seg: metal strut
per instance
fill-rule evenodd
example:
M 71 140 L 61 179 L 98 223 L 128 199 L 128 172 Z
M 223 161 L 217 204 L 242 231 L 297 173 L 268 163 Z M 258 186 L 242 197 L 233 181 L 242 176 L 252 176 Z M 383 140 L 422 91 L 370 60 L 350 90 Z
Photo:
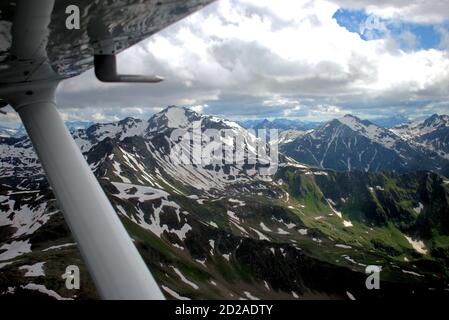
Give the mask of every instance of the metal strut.
M 95 54 L 94 57 L 94 64 L 95 74 L 97 78 L 101 81 L 106 82 L 122 82 L 145 83 L 157 83 L 165 80 L 161 77 L 156 75 L 137 75 L 117 74 L 117 68 L 116 55 L 112 54 Z
M 100 295 L 104 299 L 164 299 L 163 295 L 120 220 L 81 152 L 66 127 L 56 107 L 54 95 L 58 82 L 53 83 L 45 83 L 40 86 L 33 84 L 11 88 L 8 95 L 12 106 L 18 113 L 24 125 L 45 172 L 66 221 L 72 232 L 84 261 Z

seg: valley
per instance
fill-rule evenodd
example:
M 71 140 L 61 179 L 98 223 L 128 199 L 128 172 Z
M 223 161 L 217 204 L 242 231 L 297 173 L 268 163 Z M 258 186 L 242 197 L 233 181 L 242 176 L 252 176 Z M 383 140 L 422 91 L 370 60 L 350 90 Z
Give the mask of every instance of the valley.
M 353 161 L 350 172 L 343 166 L 331 170 L 326 164 L 339 162 L 328 158 L 332 147 L 336 153 L 344 154 L 332 142 L 320 161 L 308 163 L 305 151 L 286 152 L 285 146 L 306 141 L 310 144 L 319 137 L 332 137 L 328 130 L 336 130 L 340 134 L 334 138 L 352 147 L 348 153 L 354 156 L 375 144 L 362 140 L 366 135 L 345 138 L 358 123 L 350 118 L 351 125 L 333 123 L 281 146 L 278 169 L 274 175 L 264 176 L 252 173 L 256 167 L 246 161 L 240 164 L 216 163 L 206 166 L 174 162 L 170 154 L 172 141 L 168 138 L 175 129 L 189 130 L 192 123 L 200 122 L 202 131 L 213 128 L 230 130 L 242 136 L 247 150 L 256 138 L 236 123 L 215 117 L 201 115 L 189 109 L 169 107 L 146 121 L 130 118 L 115 123 L 94 125 L 86 129 L 73 130 L 73 135 L 135 244 L 168 299 L 379 299 L 401 297 L 438 297 L 449 295 L 449 180 L 437 172 L 430 171 L 427 165 L 438 167 L 442 160 L 437 157 L 416 170 L 409 170 L 405 162 L 395 157 L 377 170 L 365 170 L 367 165 Z M 68 299 L 94 299 L 98 296 L 27 137 L 0 138 L 0 297 L 30 297 Z M 371 138 L 389 145 L 391 153 L 401 150 L 408 156 L 425 155 L 391 133 L 375 130 Z M 81 290 L 67 290 L 61 277 L 67 265 L 78 265 L 81 273 Z M 365 267 L 369 265 L 381 266 L 381 290 L 367 290 Z M 388 152 L 375 145 L 377 152 Z M 349 145 L 352 138 L 360 141 Z

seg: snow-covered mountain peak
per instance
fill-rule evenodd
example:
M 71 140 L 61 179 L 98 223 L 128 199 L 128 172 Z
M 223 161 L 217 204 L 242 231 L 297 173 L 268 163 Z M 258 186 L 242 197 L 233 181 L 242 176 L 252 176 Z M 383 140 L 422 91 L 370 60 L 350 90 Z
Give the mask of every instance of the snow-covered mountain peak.
M 353 130 L 354 131 L 358 131 L 363 130 L 370 126 L 376 126 L 368 121 L 366 121 L 362 120 L 355 116 L 348 114 L 343 117 L 336 120 L 340 121 L 339 122 L 347 126 Z
M 366 120 L 362 120 L 355 116 L 351 115 L 346 115 L 342 118 L 338 119 L 339 122 L 349 128 L 353 131 L 362 135 L 369 139 L 382 145 L 388 148 L 393 148 L 395 144 L 399 138 L 393 133 Z
M 95 137 L 99 139 L 97 140 L 102 140 L 107 137 L 112 138 L 116 137 L 117 134 L 121 136 L 129 130 L 132 130 L 143 125 L 141 120 L 129 117 L 117 122 L 105 123 L 98 123 L 89 127 L 86 131 L 87 134 Z
M 391 129 L 394 133 L 400 136 L 404 139 L 408 140 L 412 139 L 416 139 L 428 134 L 432 133 L 438 130 L 444 129 L 449 127 L 449 115 L 439 115 L 435 114 L 423 121 L 417 121 L 395 127 Z
M 449 116 L 447 115 L 442 115 L 434 114 L 423 122 L 423 127 L 434 128 L 449 127 Z
M 16 129 L 0 126 L 0 138 L 5 138 L 14 137 L 16 133 L 17 130 Z
M 439 115 L 435 114 L 423 121 L 410 123 L 392 128 L 391 131 L 398 135 L 404 139 L 415 145 L 437 153 L 442 158 L 449 159 L 449 115 Z
M 148 127 L 147 131 L 150 133 L 163 133 L 168 130 L 179 129 L 186 129 L 192 125 L 196 121 L 202 120 L 205 117 L 188 108 L 174 106 L 170 106 L 156 114 L 151 117 L 148 121 Z
M 187 110 L 183 108 L 171 107 L 170 107 L 166 109 L 164 116 L 166 118 L 167 122 L 167 127 L 172 128 L 184 128 L 190 125 L 190 123 Z
M 239 124 L 219 117 L 200 114 L 191 109 L 183 107 L 171 106 L 156 114 L 148 120 L 148 134 L 166 134 L 167 131 L 171 131 L 177 129 L 184 129 L 189 130 L 193 128 L 193 126 L 200 126 L 202 131 L 209 129 L 227 129 L 239 131 L 246 131 Z
M 444 162 L 442 158 L 446 155 L 444 140 L 438 138 L 438 143 L 433 144 L 431 148 L 426 148 L 409 142 L 394 133 L 367 120 L 363 120 L 351 115 L 347 115 L 342 118 L 329 121 L 318 129 L 298 137 L 292 141 L 281 145 L 281 151 L 295 160 L 324 168 L 330 168 L 338 170 L 349 170 L 380 171 L 384 170 L 405 171 L 411 168 L 415 169 L 428 168 L 438 170 Z M 439 133 L 440 138 L 445 133 Z

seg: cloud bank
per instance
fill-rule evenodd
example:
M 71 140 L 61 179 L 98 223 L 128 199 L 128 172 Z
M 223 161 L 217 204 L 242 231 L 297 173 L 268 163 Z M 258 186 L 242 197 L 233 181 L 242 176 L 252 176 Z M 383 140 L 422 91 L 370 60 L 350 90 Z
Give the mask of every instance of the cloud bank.
M 128 73 L 155 73 L 167 78 L 163 83 L 154 85 L 137 84 L 104 84 L 97 81 L 91 71 L 63 82 L 58 93 L 59 104 L 68 118 L 111 120 L 128 115 L 146 117 L 168 105 L 192 106 L 204 112 L 234 118 L 269 117 L 298 117 L 308 119 L 326 119 L 349 113 L 369 117 L 403 114 L 415 117 L 432 113 L 449 113 L 449 27 L 445 16 L 449 9 L 449 1 L 377 1 L 374 7 L 371 1 L 340 0 L 328 1 L 278 0 L 220 0 L 215 3 L 131 48 L 119 55 L 119 70 Z M 383 37 L 367 40 L 338 22 L 334 14 L 342 8 L 349 12 L 359 10 L 393 24 L 430 25 L 440 36 L 434 48 L 415 49 L 419 34 L 406 30 L 395 38 L 390 37 L 387 31 Z M 411 45 L 405 49 L 404 43 Z

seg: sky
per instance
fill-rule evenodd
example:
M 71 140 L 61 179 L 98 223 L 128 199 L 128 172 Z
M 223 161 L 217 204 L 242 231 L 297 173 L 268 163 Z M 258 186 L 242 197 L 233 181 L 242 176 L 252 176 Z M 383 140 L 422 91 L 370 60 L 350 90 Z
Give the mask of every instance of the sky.
M 396 116 L 419 118 L 436 113 L 449 114 L 449 1 L 399 0 L 379 1 L 350 0 L 309 1 L 303 0 L 219 0 L 209 6 L 121 53 L 118 62 L 120 72 L 159 74 L 167 80 L 159 84 L 105 84 L 98 81 L 91 70 L 79 76 L 62 82 L 56 94 L 60 110 L 66 120 L 113 121 L 129 116 L 145 119 L 169 105 L 185 106 L 206 114 L 216 115 L 236 120 L 259 118 L 289 118 L 313 121 L 323 121 L 350 113 L 365 119 Z M 14 122 L 14 114 L 3 118 Z

